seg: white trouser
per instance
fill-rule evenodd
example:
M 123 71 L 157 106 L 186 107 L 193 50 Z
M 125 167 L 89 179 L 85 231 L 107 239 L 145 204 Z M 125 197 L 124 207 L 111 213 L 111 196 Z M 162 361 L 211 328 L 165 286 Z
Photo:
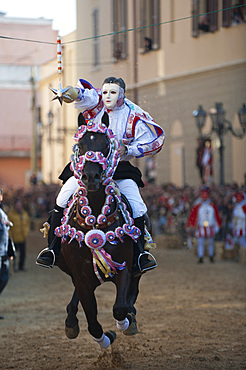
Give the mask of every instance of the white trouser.
M 118 180 L 116 181 L 119 187 L 121 193 L 123 193 L 127 198 L 132 208 L 133 214 L 133 218 L 141 217 L 147 212 L 147 208 L 140 194 L 139 189 L 136 183 L 131 179 L 124 179 L 122 180 Z M 78 180 L 72 175 L 65 183 L 62 187 L 56 199 L 56 203 L 59 207 L 64 208 L 66 207 L 69 199 L 76 191 L 78 187 Z
M 140 194 L 139 188 L 138 187 L 134 180 L 130 179 L 123 179 L 121 180 L 115 180 L 119 187 L 120 191 L 120 192 L 124 194 L 128 200 L 132 208 L 133 214 L 133 218 L 141 217 L 142 216 L 147 212 L 147 208 Z
M 234 243 L 238 243 L 240 247 L 246 248 L 246 236 L 238 236 L 240 237 L 235 237 L 234 239 Z
M 197 252 L 199 258 L 203 258 L 204 256 L 204 246 L 205 238 L 200 237 L 199 239 L 198 237 Z M 207 243 L 208 253 L 209 257 L 213 257 L 214 255 L 214 238 L 206 238 Z

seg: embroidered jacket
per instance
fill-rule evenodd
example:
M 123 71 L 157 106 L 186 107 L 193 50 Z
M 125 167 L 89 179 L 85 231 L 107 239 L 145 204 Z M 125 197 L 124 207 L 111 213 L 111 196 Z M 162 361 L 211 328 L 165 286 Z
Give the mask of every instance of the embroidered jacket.
M 125 161 L 137 156 L 137 158 L 158 153 L 161 149 L 164 143 L 165 137 L 165 132 L 153 119 L 150 115 L 138 106 L 125 98 L 123 105 L 112 110 L 107 110 L 103 103 L 101 89 L 96 89 L 87 81 L 80 79 L 77 85 L 80 89 L 80 93 L 78 98 L 75 102 L 75 107 L 83 111 L 83 114 L 86 120 L 100 121 L 105 111 L 107 111 L 109 115 L 109 128 L 112 130 L 120 144 L 127 146 L 128 154 L 122 157 L 121 160 Z
M 215 236 L 221 226 L 221 221 L 218 210 L 214 203 L 209 200 L 208 201 L 200 202 L 192 208 L 187 222 L 186 227 L 187 228 L 191 227 L 196 229 L 195 236 L 198 237 L 203 237 L 207 238 Z
M 234 237 L 245 236 L 246 234 L 246 204 L 245 200 L 244 200 L 237 204 L 236 204 L 233 210 L 233 235 Z

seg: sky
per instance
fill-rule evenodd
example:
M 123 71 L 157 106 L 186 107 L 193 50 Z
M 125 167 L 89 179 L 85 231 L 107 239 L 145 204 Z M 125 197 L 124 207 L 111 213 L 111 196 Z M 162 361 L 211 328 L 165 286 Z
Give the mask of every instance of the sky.
M 76 29 L 76 0 L 40 0 L 36 1 L 32 0 L 9 0 L 5 1 L 0 1 L 0 12 L 7 13 L 6 17 L 34 18 L 44 18 L 53 20 L 52 24 L 52 28 L 59 31 L 59 36 L 64 36 Z

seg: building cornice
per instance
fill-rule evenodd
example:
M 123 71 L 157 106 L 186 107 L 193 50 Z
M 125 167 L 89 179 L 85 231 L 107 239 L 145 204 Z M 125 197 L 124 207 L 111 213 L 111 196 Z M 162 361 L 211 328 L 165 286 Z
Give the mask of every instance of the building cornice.
M 193 76 L 193 75 L 205 73 L 222 69 L 233 67 L 239 65 L 245 64 L 246 63 L 246 59 L 241 59 L 233 61 L 218 64 L 200 68 L 188 71 L 181 72 L 176 74 L 172 74 L 165 76 L 159 76 L 152 79 L 134 84 L 130 84 L 127 86 L 127 90 L 131 90 L 135 88 L 139 88 L 147 86 L 158 83 L 186 77 Z

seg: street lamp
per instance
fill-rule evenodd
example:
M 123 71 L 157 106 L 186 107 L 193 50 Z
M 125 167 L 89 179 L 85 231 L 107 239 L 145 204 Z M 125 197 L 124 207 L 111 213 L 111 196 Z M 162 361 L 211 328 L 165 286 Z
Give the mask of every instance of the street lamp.
M 202 129 L 204 126 L 207 114 L 205 110 L 204 112 L 202 105 L 199 105 L 198 110 L 194 110 L 193 113 L 193 115 L 195 119 L 197 127 L 199 131 L 199 136 L 201 139 L 202 135 Z
M 212 122 L 212 126 L 211 131 L 208 135 L 209 136 L 214 132 L 216 133 L 219 139 L 219 145 L 220 167 L 220 184 L 222 185 L 224 182 L 224 135 L 229 131 L 236 137 L 241 139 L 245 136 L 246 132 L 246 107 L 244 103 L 238 112 L 238 116 L 241 127 L 240 131 L 234 130 L 230 121 L 226 120 L 226 113 L 223 107 L 223 103 L 215 103 L 215 107 L 214 107 L 209 110 L 209 114 L 211 118 Z M 199 133 L 200 137 L 202 137 L 202 129 L 204 126 L 207 114 L 203 109 L 200 104 L 197 111 L 196 109 L 193 113 Z

